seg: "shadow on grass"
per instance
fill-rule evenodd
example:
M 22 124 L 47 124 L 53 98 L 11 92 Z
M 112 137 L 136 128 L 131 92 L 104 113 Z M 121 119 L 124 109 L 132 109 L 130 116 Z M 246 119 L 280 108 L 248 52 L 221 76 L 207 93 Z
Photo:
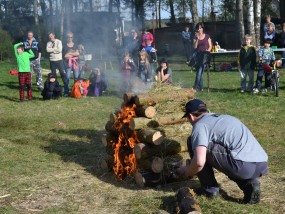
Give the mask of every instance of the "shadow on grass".
M 0 88 L 2 86 L 6 87 L 10 89 L 17 89 L 18 90 L 19 89 L 19 85 L 17 81 L 13 82 L 10 82 L 0 83 Z

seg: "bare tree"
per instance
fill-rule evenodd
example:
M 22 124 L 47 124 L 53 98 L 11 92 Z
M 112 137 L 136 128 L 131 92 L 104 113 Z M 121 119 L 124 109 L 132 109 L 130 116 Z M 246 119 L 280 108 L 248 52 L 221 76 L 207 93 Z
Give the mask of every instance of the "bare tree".
M 254 26 L 255 30 L 255 45 L 257 48 L 260 44 L 260 36 L 261 20 L 261 0 L 255 0 L 255 5 L 254 3 L 255 8 L 254 13 L 254 22 L 255 22 Z
M 197 0 L 189 0 L 189 4 L 190 10 L 192 16 L 192 20 L 194 27 L 199 21 L 197 6 Z
M 252 44 L 255 44 L 255 30 L 254 25 L 255 27 L 254 18 L 254 0 L 248 0 L 248 11 L 247 22 L 249 33 L 252 37 L 253 39 Z
M 35 25 L 36 33 L 38 37 L 39 41 L 41 41 L 40 31 L 39 16 L 38 12 L 39 8 L 39 4 L 38 0 L 34 0 L 33 11 L 34 9 L 34 17 Z
M 281 22 L 284 23 L 285 23 L 285 1 L 283 0 L 279 0 L 279 6 L 280 12 Z
M 242 0 L 236 0 L 236 16 L 237 28 L 239 32 L 239 36 L 240 46 L 243 42 L 244 34 L 245 34 L 244 30 L 244 26 L 243 9 L 243 5 L 244 1 Z
M 170 22 L 172 23 L 176 23 L 176 19 L 174 9 L 174 0 L 169 0 L 168 3 L 169 3 L 170 11 Z

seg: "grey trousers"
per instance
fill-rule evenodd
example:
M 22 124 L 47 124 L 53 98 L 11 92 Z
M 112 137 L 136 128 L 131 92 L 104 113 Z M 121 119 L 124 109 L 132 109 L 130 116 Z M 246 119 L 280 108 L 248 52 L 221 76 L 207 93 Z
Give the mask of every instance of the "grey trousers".
M 211 193 L 215 193 L 219 192 L 219 187 L 217 182 L 215 178 L 213 168 L 214 168 L 228 176 L 232 180 L 237 183 L 241 190 L 245 191 L 247 186 L 250 184 L 259 183 L 258 178 L 264 175 L 268 172 L 268 167 L 267 162 L 246 162 L 238 160 L 233 159 L 229 151 L 224 147 L 219 144 L 210 143 L 207 149 L 206 162 L 204 167 L 197 175 L 201 185 L 207 192 Z M 188 142 L 188 149 L 191 157 L 193 157 L 192 145 L 189 137 Z
M 42 81 L 42 73 L 40 65 L 40 60 L 34 59 L 36 60 L 31 60 L 30 63 L 30 67 L 31 75 L 33 71 L 36 73 L 36 82 L 37 86 L 41 87 L 43 86 Z

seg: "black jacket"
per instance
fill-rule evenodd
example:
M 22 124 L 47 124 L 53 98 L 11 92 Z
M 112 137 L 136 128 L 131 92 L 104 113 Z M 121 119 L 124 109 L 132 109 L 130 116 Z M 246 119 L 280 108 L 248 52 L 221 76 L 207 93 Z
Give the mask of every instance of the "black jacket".
M 250 69 L 254 70 L 254 69 L 256 65 L 256 58 L 257 60 L 256 50 L 254 46 L 242 46 L 239 53 L 238 60 L 238 64 L 240 65 L 241 69 Z

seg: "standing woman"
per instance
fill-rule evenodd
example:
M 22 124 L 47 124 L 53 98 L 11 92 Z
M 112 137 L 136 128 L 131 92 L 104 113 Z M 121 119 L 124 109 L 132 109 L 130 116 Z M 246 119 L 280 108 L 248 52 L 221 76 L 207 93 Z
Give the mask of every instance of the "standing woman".
M 197 53 L 196 58 L 197 62 L 195 66 L 196 70 L 196 77 L 193 89 L 198 90 L 203 90 L 203 73 L 206 66 L 206 65 L 210 63 L 210 52 L 212 48 L 212 43 L 211 39 L 209 35 L 204 33 L 204 24 L 201 22 L 196 25 L 195 30 L 195 35 L 193 43 L 193 47 Z
M 66 87 L 64 95 L 65 97 L 69 96 L 69 88 L 70 78 L 71 72 L 73 72 L 74 82 L 74 84 L 77 80 L 79 76 L 78 58 L 79 54 L 78 47 L 75 43 L 73 39 L 73 33 L 71 32 L 70 31 L 67 35 L 67 42 L 63 49 L 64 51 L 65 64 L 66 76 Z

